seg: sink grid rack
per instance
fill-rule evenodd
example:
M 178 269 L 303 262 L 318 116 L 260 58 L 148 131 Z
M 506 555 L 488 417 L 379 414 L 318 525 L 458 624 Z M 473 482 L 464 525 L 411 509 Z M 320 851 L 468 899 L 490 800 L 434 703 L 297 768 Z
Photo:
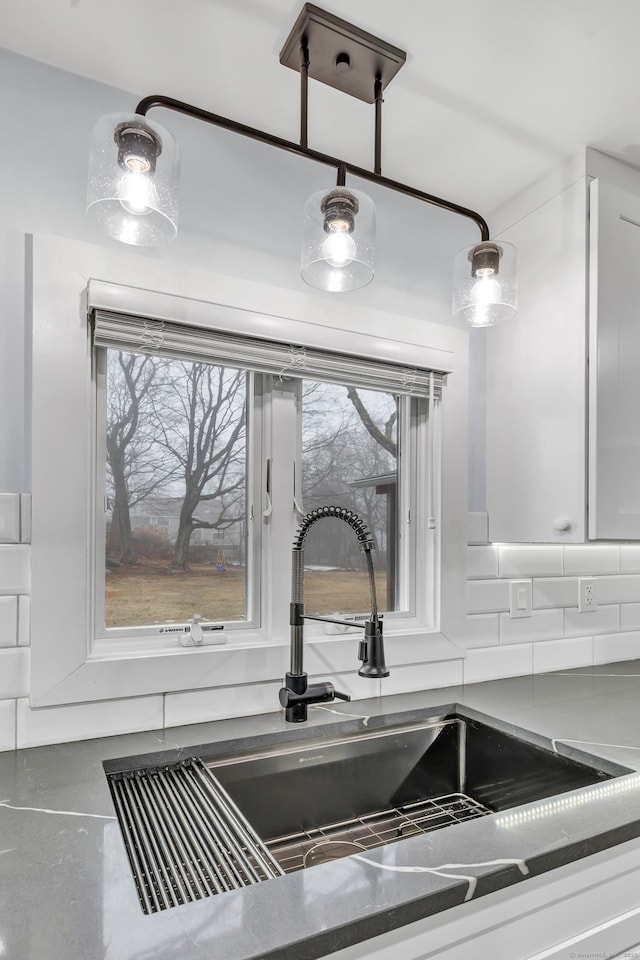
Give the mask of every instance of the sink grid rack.
M 282 875 L 282 870 L 223 787 L 198 758 L 189 758 L 178 763 L 108 775 L 108 781 L 143 913 L 149 914 Z
M 464 793 L 456 792 L 447 795 L 411 803 L 325 826 L 274 839 L 266 842 L 266 847 L 285 873 L 292 873 L 305 868 L 342 857 L 397 842 L 402 839 L 431 832 L 491 814 L 493 811 Z

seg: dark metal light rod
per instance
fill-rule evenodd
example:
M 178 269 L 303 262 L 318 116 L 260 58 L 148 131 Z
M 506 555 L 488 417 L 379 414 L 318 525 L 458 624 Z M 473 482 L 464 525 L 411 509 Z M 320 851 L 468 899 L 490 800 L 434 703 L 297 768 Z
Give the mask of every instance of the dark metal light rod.
M 374 86 L 375 108 L 375 134 L 374 157 L 374 170 L 377 175 L 381 175 L 382 171 L 382 105 L 383 101 L 382 92 L 382 81 L 379 73 L 377 74 Z
M 308 45 L 304 37 L 301 44 L 300 59 L 301 91 L 300 92 L 301 97 L 300 108 L 300 145 L 305 148 L 308 148 L 308 84 L 309 62 L 309 52 Z
M 474 221 L 480 230 L 482 241 L 488 240 L 490 236 L 488 225 L 482 216 L 473 210 L 431 195 L 412 187 L 299 144 L 294 143 L 260 130 L 169 97 L 161 95 L 154 95 L 142 99 L 134 110 L 137 115 L 145 116 L 151 108 L 160 107 L 175 111 L 283 150 L 303 156 L 323 164 L 337 168 L 343 166 L 352 175 L 465 217 Z

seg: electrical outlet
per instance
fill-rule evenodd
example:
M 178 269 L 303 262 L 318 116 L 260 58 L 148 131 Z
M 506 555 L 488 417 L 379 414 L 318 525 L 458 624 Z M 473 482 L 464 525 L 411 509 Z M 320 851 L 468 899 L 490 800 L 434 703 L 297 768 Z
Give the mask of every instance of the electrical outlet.
M 579 578 L 578 583 L 578 612 L 592 612 L 597 609 L 596 588 L 596 578 Z

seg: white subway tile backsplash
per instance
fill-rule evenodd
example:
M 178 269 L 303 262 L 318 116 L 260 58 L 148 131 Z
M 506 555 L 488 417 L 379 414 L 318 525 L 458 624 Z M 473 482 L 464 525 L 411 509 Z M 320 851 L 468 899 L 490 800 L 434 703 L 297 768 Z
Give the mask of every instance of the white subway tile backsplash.
M 633 603 L 629 604 L 624 604 L 620 605 L 620 632 L 640 630 L 640 603 Z
M 273 712 L 281 709 L 278 699 L 278 693 L 282 684 L 278 682 L 208 689 L 167 694 L 165 698 L 165 726 L 170 727 L 240 716 Z
M 594 637 L 594 663 L 598 664 L 626 660 L 632 660 L 640 658 L 640 632 L 623 633 L 606 636 Z
M 538 673 L 593 665 L 594 643 L 592 636 L 541 642 L 533 645 L 533 672 Z
M 498 548 L 494 545 L 486 545 L 484 546 L 470 546 L 467 550 L 467 575 L 469 579 L 497 579 L 498 575 Z
M 2 596 L 0 599 L 0 647 L 10 647 L 17 645 L 18 621 L 18 598 L 15 596 Z
M 435 663 L 417 664 L 395 667 L 391 671 L 390 676 L 380 681 L 382 696 L 425 690 L 457 685 L 461 685 L 463 681 L 463 660 L 454 660 L 452 661 L 440 661 Z
M 570 607 L 574 605 L 577 609 L 578 599 L 578 578 L 535 578 L 533 582 L 533 609 Z
M 488 541 L 488 516 L 487 512 L 469 512 L 467 515 L 467 544 L 486 544 Z
M 620 631 L 620 606 L 615 604 L 605 605 L 599 605 L 596 610 L 585 612 L 580 612 L 576 609 L 565 609 L 565 637 L 581 637 L 601 635 Z
M 18 602 L 18 646 L 30 646 L 30 611 L 31 601 L 29 596 L 22 595 L 17 598 Z
M 590 544 L 592 545 L 564 545 L 564 574 L 568 576 L 592 576 L 616 574 L 620 572 L 620 551 L 618 545 Z
M 11 544 L 20 543 L 20 495 L 11 493 L 0 493 L 0 542 Z
M 29 695 L 30 665 L 30 650 L 24 648 L 14 647 L 0 649 L 0 700 L 24 697 Z
M 0 751 L 6 751 L 15 749 L 16 745 L 16 701 L 12 699 L 10 700 L 0 700 Z
M 380 679 L 374 678 L 360 677 L 355 668 L 346 673 L 326 673 L 310 676 L 309 683 L 328 681 L 332 683 L 336 690 L 349 695 L 354 700 L 376 698 L 380 697 Z M 277 693 L 275 708 L 279 708 Z M 390 669 L 392 673 L 398 668 L 394 666 Z M 339 709 L 340 701 L 336 701 L 336 705 Z M 278 682 L 278 689 L 282 686 Z
M 541 610 L 533 611 L 531 617 L 511 618 L 505 613 L 500 613 L 499 632 L 499 640 L 501 645 L 528 643 L 562 638 L 564 634 L 564 610 Z
M 21 748 L 122 734 L 131 732 L 161 729 L 163 724 L 163 695 L 153 696 L 32 709 L 27 699 L 17 699 L 17 747 Z
M 640 573 L 640 545 L 632 544 L 620 544 L 620 572 L 624 574 Z
M 540 577 L 554 577 L 563 575 L 563 545 L 520 545 L 500 544 L 499 549 L 499 576 L 503 578 Z
M 0 595 L 7 595 L 28 594 L 30 590 L 30 547 L 26 545 L 18 545 L 0 544 Z
M 627 603 L 640 602 L 640 575 L 619 575 L 599 578 L 596 585 L 596 596 L 598 605 L 604 604 Z
M 472 614 L 505 611 L 509 609 L 509 581 L 491 580 L 476 580 L 467 582 L 467 612 Z
M 476 649 L 470 650 L 464 662 L 464 683 L 468 684 L 506 677 L 528 675 L 532 673 L 533 663 L 532 644 L 516 644 L 509 646 L 494 647 L 487 649 Z
M 498 644 L 499 640 L 499 613 L 492 613 L 490 614 L 479 614 L 467 616 L 466 629 L 463 645 L 466 649 L 477 647 L 487 647 Z

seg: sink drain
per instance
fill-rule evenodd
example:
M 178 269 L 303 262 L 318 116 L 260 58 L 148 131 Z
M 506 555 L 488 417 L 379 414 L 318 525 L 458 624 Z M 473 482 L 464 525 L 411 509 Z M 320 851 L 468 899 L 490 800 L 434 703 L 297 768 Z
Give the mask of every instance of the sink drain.
M 303 867 L 305 868 L 324 863 L 352 855 L 361 851 L 366 851 L 367 848 L 362 844 L 352 841 L 323 840 L 312 847 L 304 854 L 303 861 Z

